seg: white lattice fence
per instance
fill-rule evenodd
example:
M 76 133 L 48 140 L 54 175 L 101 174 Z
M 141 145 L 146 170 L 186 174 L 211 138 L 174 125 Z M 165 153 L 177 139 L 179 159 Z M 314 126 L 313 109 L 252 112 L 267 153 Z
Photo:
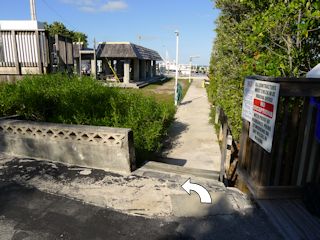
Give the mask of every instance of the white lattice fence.
M 125 138 L 125 134 L 103 133 L 99 132 L 81 131 L 67 129 L 57 128 L 49 128 L 29 126 L 17 126 L 13 124 L 9 124 L 1 125 L 0 123 L 0 133 L 8 135 L 14 135 L 23 137 L 40 138 L 44 138 L 63 141 L 69 140 L 72 141 L 77 141 L 89 143 L 106 144 L 112 146 L 117 146 L 121 147 Z

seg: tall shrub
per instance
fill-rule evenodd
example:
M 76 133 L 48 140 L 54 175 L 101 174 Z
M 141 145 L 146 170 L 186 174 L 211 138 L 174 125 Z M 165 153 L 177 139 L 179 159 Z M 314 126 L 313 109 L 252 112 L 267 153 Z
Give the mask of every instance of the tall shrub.
M 253 75 L 280 76 L 302 76 L 319 62 L 320 58 L 320 40 L 319 36 L 320 30 L 320 2 L 315 0 L 286 0 L 282 1 L 270 0 L 263 0 L 259 1 L 251 0 L 214 0 L 215 6 L 221 10 L 218 18 L 216 22 L 216 38 L 214 42 L 211 56 L 210 69 L 210 80 L 209 94 L 214 104 L 222 107 L 225 111 L 229 119 L 235 138 L 239 138 L 241 126 L 241 108 L 244 76 Z

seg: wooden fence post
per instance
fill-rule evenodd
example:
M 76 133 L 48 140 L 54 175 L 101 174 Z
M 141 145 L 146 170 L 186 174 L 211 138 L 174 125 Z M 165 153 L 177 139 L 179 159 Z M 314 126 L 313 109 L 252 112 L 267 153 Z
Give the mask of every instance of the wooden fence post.
M 227 140 L 228 130 L 227 121 L 225 116 L 223 116 L 222 120 L 222 137 L 223 135 L 222 142 L 222 152 L 221 157 L 220 174 L 220 181 L 224 182 L 225 170 L 225 166 L 227 150 Z
M 220 113 L 220 107 L 217 106 L 215 109 L 216 110 L 215 117 L 215 124 L 218 124 L 219 123 Z
M 59 36 L 57 33 L 55 36 L 55 48 L 56 52 L 55 50 L 57 61 L 58 61 L 57 64 L 57 70 L 59 73 L 60 69 L 60 51 L 59 46 L 60 48 L 59 43 Z

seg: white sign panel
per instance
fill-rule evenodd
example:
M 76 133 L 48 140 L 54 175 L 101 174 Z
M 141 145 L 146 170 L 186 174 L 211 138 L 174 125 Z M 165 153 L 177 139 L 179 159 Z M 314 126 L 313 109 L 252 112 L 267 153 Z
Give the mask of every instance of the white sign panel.
M 250 122 L 250 124 L 252 119 L 253 105 L 253 100 L 254 88 L 255 80 L 249 79 L 245 79 L 244 88 L 243 100 L 242 107 L 242 118 Z
M 252 101 L 253 105 L 252 118 L 251 122 L 250 127 L 249 137 L 263 148 L 270 153 L 272 148 L 272 144 L 273 138 L 274 128 L 276 117 L 277 107 L 279 95 L 280 84 L 276 83 L 255 80 L 254 87 L 253 99 Z

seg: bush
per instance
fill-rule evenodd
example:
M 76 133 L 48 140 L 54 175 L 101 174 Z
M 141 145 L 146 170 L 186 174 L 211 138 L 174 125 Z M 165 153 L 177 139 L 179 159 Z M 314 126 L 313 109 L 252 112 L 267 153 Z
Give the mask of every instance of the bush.
M 313 31 L 314 29 L 318 30 L 320 23 L 320 1 L 309 1 L 295 0 L 285 1 L 263 0 L 259 1 L 253 0 L 214 0 L 215 7 L 220 9 L 219 16 L 216 21 L 216 36 L 214 41 L 211 55 L 210 70 L 210 80 L 211 80 L 209 92 L 214 105 L 222 107 L 227 116 L 232 129 L 233 137 L 238 141 L 241 133 L 241 118 L 243 87 L 243 82 L 246 76 L 258 75 L 280 77 L 299 77 L 304 76 L 311 68 L 319 63 L 320 59 L 320 44 L 319 31 Z
M 142 96 L 138 91 L 126 91 L 116 88 L 111 88 L 103 86 L 95 80 L 86 77 L 81 79 L 75 76 L 69 76 L 62 74 L 51 75 L 29 76 L 15 84 L 0 84 L 0 116 L 4 116 L 16 114 L 27 120 L 42 121 L 58 123 L 92 125 L 131 128 L 134 133 L 134 140 L 138 158 L 147 154 L 145 153 L 157 151 L 161 146 L 161 141 L 174 117 L 175 109 L 174 105 L 169 103 L 156 101 L 153 97 Z M 137 159 L 141 161 L 144 159 Z

